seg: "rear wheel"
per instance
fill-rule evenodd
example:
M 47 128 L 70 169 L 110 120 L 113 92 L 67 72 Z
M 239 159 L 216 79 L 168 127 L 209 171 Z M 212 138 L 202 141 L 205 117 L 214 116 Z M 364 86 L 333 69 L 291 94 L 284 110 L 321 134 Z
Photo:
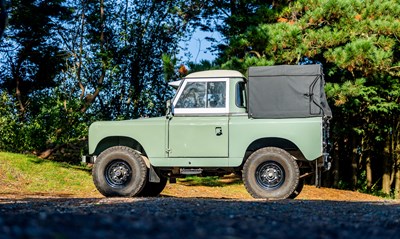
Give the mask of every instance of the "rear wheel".
M 267 147 L 258 150 L 251 154 L 244 165 L 243 170 L 243 178 L 244 184 L 248 192 L 255 198 L 282 199 L 290 198 L 297 188 L 299 181 L 299 168 L 296 161 L 294 159 L 288 152 L 279 148 L 271 147 Z
M 147 173 L 148 170 L 142 157 L 135 151 L 129 147 L 119 146 L 115 146 L 103 151 L 98 157 L 94 165 L 92 173 L 94 183 L 99 192 L 105 196 L 137 196 L 145 186 Z

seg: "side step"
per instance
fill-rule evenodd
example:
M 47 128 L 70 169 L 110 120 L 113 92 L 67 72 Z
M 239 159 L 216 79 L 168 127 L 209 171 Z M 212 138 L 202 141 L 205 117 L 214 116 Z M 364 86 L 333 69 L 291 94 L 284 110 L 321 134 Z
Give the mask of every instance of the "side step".
M 201 168 L 180 168 L 180 174 L 187 175 L 197 175 L 202 173 L 203 169 Z

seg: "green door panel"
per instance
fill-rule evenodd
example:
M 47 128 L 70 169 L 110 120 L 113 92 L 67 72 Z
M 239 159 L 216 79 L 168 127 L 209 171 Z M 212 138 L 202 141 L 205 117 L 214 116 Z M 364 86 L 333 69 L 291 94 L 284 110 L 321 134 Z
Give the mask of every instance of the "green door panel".
M 169 123 L 169 157 L 190 157 L 194 158 L 199 157 L 207 157 L 211 158 L 220 157 L 228 157 L 228 117 L 224 116 L 208 117 L 209 116 L 197 117 L 184 116 L 186 117 L 172 117 Z

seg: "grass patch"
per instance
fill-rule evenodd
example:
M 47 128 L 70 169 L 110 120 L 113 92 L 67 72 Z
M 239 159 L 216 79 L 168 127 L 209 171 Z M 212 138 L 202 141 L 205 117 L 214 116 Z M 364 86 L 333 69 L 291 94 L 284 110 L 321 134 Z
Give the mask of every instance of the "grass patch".
M 186 176 L 185 178 L 179 179 L 177 180 L 182 184 L 188 186 L 200 186 L 217 187 L 221 187 L 225 186 L 238 184 L 242 184 L 241 180 L 238 176 L 234 175 L 228 175 L 223 177 L 215 176 L 208 176 L 204 177 L 194 176 Z
M 0 152 L 0 187 L 2 193 L 14 193 L 12 192 L 39 194 L 85 195 L 90 196 L 97 193 L 92 181 L 91 173 L 89 168 L 85 166 L 81 166 L 41 159 L 35 156 L 2 152 Z

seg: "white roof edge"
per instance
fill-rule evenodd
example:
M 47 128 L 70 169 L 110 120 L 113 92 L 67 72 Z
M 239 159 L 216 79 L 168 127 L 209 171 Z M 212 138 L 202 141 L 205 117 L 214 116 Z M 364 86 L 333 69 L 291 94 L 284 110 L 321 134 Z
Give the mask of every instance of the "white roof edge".
M 195 72 L 190 74 L 185 77 L 186 79 L 191 78 L 222 78 L 222 77 L 226 78 L 237 77 L 244 78 L 243 73 L 242 75 L 239 71 L 231 70 L 207 70 L 209 71 L 205 71 Z
M 182 81 L 183 80 L 176 80 L 178 81 L 173 81 L 168 83 L 168 85 L 169 85 L 176 89 L 178 88 Z

